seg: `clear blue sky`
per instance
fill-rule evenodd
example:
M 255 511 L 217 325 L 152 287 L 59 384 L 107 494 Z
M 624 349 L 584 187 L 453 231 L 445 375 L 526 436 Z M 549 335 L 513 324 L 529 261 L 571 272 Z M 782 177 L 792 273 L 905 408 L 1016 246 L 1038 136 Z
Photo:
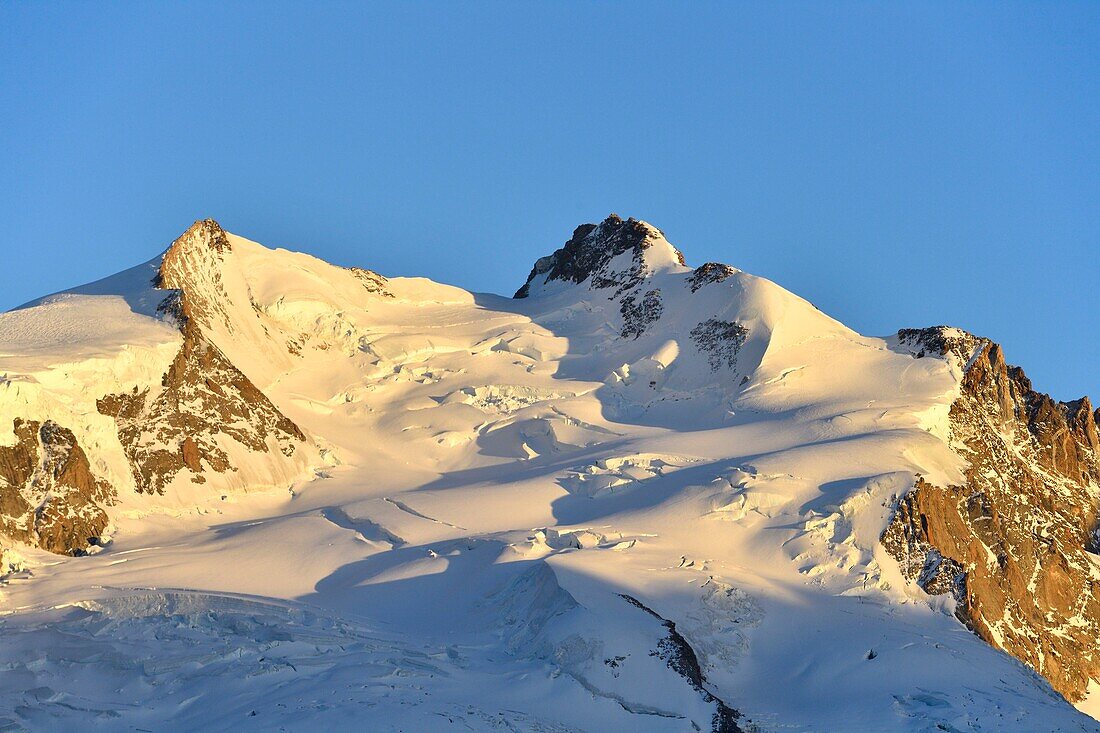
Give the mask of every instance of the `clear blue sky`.
M 393 275 L 420 274 L 476 290 L 510 294 L 523 281 L 534 259 L 561 245 L 576 224 L 616 212 L 654 222 L 696 263 L 716 259 L 773 279 L 864 333 L 887 334 L 900 327 L 949 323 L 998 339 L 1041 388 L 1062 399 L 1100 392 L 1098 253 L 1100 219 L 1100 3 L 840 3 L 499 3 L 6 3 L 0 4 L 0 308 L 114 272 L 155 255 L 195 218 L 212 216 L 236 234 Z

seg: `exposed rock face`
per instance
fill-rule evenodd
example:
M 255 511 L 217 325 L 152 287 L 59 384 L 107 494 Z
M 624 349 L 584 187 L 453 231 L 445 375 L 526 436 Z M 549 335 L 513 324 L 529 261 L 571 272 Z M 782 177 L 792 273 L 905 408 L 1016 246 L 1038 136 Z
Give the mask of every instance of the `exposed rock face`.
M 94 475 L 86 455 L 71 431 L 51 421 L 42 423 L 17 419 L 13 422 L 17 442 L 11 446 L 0 446 L 0 531 L 15 539 L 55 553 L 80 554 L 98 542 L 109 523 L 104 507 L 112 503 L 116 493 L 108 483 Z
M 297 426 L 280 412 L 271 401 L 212 344 L 205 340 L 198 329 L 189 322 L 184 327 L 184 344 L 167 372 L 159 389 L 150 388 L 136 393 L 105 396 L 96 403 L 100 412 L 115 418 L 123 448 L 129 460 L 138 491 L 159 494 L 184 468 L 191 473 L 193 482 L 204 483 L 203 470 L 221 473 L 235 470 L 222 444 L 222 440 L 229 439 L 252 451 L 268 452 L 273 444 L 286 456 L 292 456 L 305 437 Z
M 252 298 L 239 270 L 226 265 L 234 253 L 231 238 L 213 219 L 195 222 L 165 253 L 152 285 L 165 291 L 157 312 L 178 324 L 183 336 L 182 346 L 158 383 L 136 386 L 132 392 L 102 396 L 95 402 L 99 412 L 115 419 L 119 440 L 139 492 L 162 493 L 182 471 L 194 483 L 203 483 L 212 475 L 241 471 L 240 485 L 268 485 L 304 470 L 301 449 L 309 440 L 223 352 L 215 338 L 232 340 L 240 327 L 240 292 Z M 119 498 L 116 489 L 94 474 L 88 458 L 72 431 L 48 420 L 42 423 L 16 419 L 14 446 L 0 446 L 0 534 L 58 553 L 77 554 L 97 543 L 109 524 L 105 508 Z M 368 290 L 385 294 L 385 279 L 366 270 L 353 272 Z M 236 464 L 254 453 L 258 457 L 242 470 Z M 229 293 L 238 293 L 236 306 Z
M 205 330 L 217 321 L 232 333 L 234 326 L 224 305 L 230 298 L 218 296 L 222 284 L 220 262 L 231 250 L 230 242 L 218 223 L 208 219 L 196 223 L 166 251 L 156 282 L 158 287 L 174 289 L 160 307 L 178 320 L 185 341 L 159 385 L 126 394 L 108 395 L 97 401 L 99 411 L 116 419 L 120 441 L 128 458 L 138 492 L 161 493 L 183 469 L 189 472 L 194 483 L 204 483 L 204 471 L 224 473 L 236 470 L 226 450 L 228 440 L 256 453 L 277 450 L 289 458 L 307 438 L 208 338 Z M 194 297 L 189 289 L 194 282 L 202 282 L 204 297 Z
M 663 312 L 664 308 L 661 298 L 661 293 L 659 289 L 654 289 L 646 292 L 639 298 L 635 293 L 623 297 L 620 303 L 620 311 L 623 318 L 623 324 L 621 335 L 625 338 L 637 338 L 643 334 L 649 326 L 658 320 Z
M 382 275 L 373 271 L 357 267 L 352 267 L 347 269 L 358 279 L 363 283 L 365 289 L 369 292 L 393 299 L 394 295 L 387 287 L 388 279 Z
M 576 228 L 571 238 L 563 247 L 552 254 L 537 261 L 525 284 L 515 294 L 515 298 L 528 297 L 532 284 L 539 278 L 546 282 L 561 281 L 580 283 L 587 281 L 592 289 L 611 289 L 613 298 L 637 286 L 649 274 L 643 253 L 663 238 L 661 232 L 650 225 L 632 218 L 625 220 L 612 213 L 600 224 L 584 224 Z M 616 261 L 621 254 L 632 254 L 628 262 Z M 683 256 L 678 250 L 672 249 L 679 263 L 684 264 Z
M 624 600 L 658 620 L 666 628 L 667 636 L 660 640 L 653 654 L 665 661 L 668 667 L 685 679 L 700 695 L 707 702 L 715 705 L 715 712 L 712 717 L 712 733 L 743 733 L 738 721 L 743 717 L 740 712 L 730 707 L 707 688 L 707 681 L 695 651 L 677 629 L 675 622 L 664 618 L 635 598 L 629 595 L 619 594 Z
M 955 360 L 963 370 L 961 393 L 950 409 L 951 445 L 970 462 L 965 485 L 940 487 L 922 479 L 902 501 L 881 541 L 908 577 L 930 593 L 951 592 L 958 601 L 957 615 L 984 639 L 1027 663 L 1070 700 L 1080 700 L 1092 679 L 1100 679 L 1100 564 L 1089 552 L 1094 549 L 1100 481 L 1100 444 L 1096 416 L 1087 398 L 1064 404 L 1035 391 L 1021 369 L 1006 364 L 999 345 L 954 329 L 938 328 L 898 332 L 900 341 L 919 358 L 930 354 Z
M 967 570 L 957 561 L 944 557 L 932 542 L 931 536 L 937 531 L 930 527 L 944 512 L 932 511 L 933 520 L 925 512 L 931 509 L 930 503 L 942 503 L 956 488 L 945 490 L 919 479 L 913 491 L 902 498 L 896 510 L 895 517 L 881 538 L 882 544 L 899 563 L 902 573 L 910 583 L 916 583 L 930 595 L 951 594 L 956 601 L 956 615 L 964 624 L 971 625 L 967 604 Z M 976 501 L 977 516 L 982 516 L 981 496 Z
M 224 306 L 230 300 L 223 290 L 221 261 L 231 250 L 231 245 L 225 232 L 215 220 L 207 219 L 196 222 L 170 246 L 163 258 L 155 284 L 156 288 L 180 291 L 167 296 L 160 309 L 177 314 L 200 327 L 209 327 L 218 319 L 229 332 L 233 330 L 232 318 Z M 206 298 L 188 294 L 189 284 L 202 283 Z
M 732 370 L 736 368 L 737 357 L 748 336 L 748 330 L 739 323 L 712 318 L 698 324 L 689 334 L 699 350 L 707 354 L 708 362 L 712 371 L 718 371 L 723 365 Z
M 721 282 L 737 273 L 737 270 L 729 265 L 712 262 L 707 262 L 695 269 L 692 273 L 688 281 L 692 293 L 696 292 L 707 284 Z
M 921 329 L 903 329 L 898 332 L 899 341 L 902 346 L 907 347 L 916 358 L 922 358 L 929 355 L 940 356 L 950 356 L 958 365 L 965 367 L 975 353 L 976 347 L 985 340 L 958 329 L 940 326 Z

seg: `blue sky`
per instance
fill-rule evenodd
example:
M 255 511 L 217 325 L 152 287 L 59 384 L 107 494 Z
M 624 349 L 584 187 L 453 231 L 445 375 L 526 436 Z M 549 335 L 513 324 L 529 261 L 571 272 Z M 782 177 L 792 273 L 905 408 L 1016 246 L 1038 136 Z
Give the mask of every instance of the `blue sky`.
M 244 237 L 395 275 L 420 274 L 476 290 L 509 293 L 522 283 L 534 259 L 561 245 L 576 225 L 614 211 L 659 225 L 694 265 L 714 259 L 771 278 L 862 332 L 882 335 L 901 327 L 948 323 L 997 339 L 1041 388 L 1062 399 L 1100 393 L 1097 247 L 1100 210 L 1100 3 L 630 3 L 218 3 L 5 3 L 0 6 L 0 241 L 0 308 L 109 274 L 151 257 L 196 218 L 211 216 Z

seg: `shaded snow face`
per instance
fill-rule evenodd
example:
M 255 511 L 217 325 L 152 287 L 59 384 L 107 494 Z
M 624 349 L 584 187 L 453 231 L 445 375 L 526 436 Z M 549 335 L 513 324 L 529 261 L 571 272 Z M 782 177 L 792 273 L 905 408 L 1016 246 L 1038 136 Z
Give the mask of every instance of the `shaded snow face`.
M 378 730 L 829 730 L 1098 730 L 1035 674 L 965 630 L 949 601 L 911 586 L 878 542 L 896 504 L 920 476 L 943 487 L 963 481 L 968 464 L 950 445 L 949 408 L 960 393 L 961 367 L 947 359 L 914 357 L 900 341 L 862 337 L 774 283 L 713 262 L 692 271 L 656 227 L 616 217 L 579 228 L 565 248 L 538 263 L 520 299 L 478 294 L 416 278 L 389 278 L 263 247 L 202 221 L 184 236 L 162 278 L 118 277 L 20 312 L 22 339 L 9 350 L 0 416 L 66 414 L 95 474 L 119 489 L 109 541 L 90 556 L 63 560 L 20 546 L 22 569 L 0 585 L 5 639 L 0 717 L 30 729 L 92 719 L 95 726 L 360 729 L 367 716 Z M 36 330 L 58 304 L 97 307 L 124 308 L 126 333 L 66 352 L 63 338 L 36 345 Z M 165 458 L 174 473 L 160 494 L 135 491 L 133 445 Z

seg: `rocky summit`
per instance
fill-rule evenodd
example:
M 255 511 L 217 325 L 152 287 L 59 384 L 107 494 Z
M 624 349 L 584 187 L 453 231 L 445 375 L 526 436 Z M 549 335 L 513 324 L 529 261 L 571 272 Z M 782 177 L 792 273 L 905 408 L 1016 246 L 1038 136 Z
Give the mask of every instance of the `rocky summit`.
M 1038 390 L 994 341 L 946 326 L 902 330 L 883 338 L 861 335 L 769 280 L 714 261 L 692 268 L 657 226 L 613 215 L 576 228 L 565 244 L 538 260 L 513 298 L 366 270 L 334 266 L 305 254 L 266 248 L 203 218 L 134 269 L 0 313 L 0 728 L 15 730 L 290 730 L 735 731 L 1100 731 L 1100 414 L 1087 397 L 1061 403 Z

